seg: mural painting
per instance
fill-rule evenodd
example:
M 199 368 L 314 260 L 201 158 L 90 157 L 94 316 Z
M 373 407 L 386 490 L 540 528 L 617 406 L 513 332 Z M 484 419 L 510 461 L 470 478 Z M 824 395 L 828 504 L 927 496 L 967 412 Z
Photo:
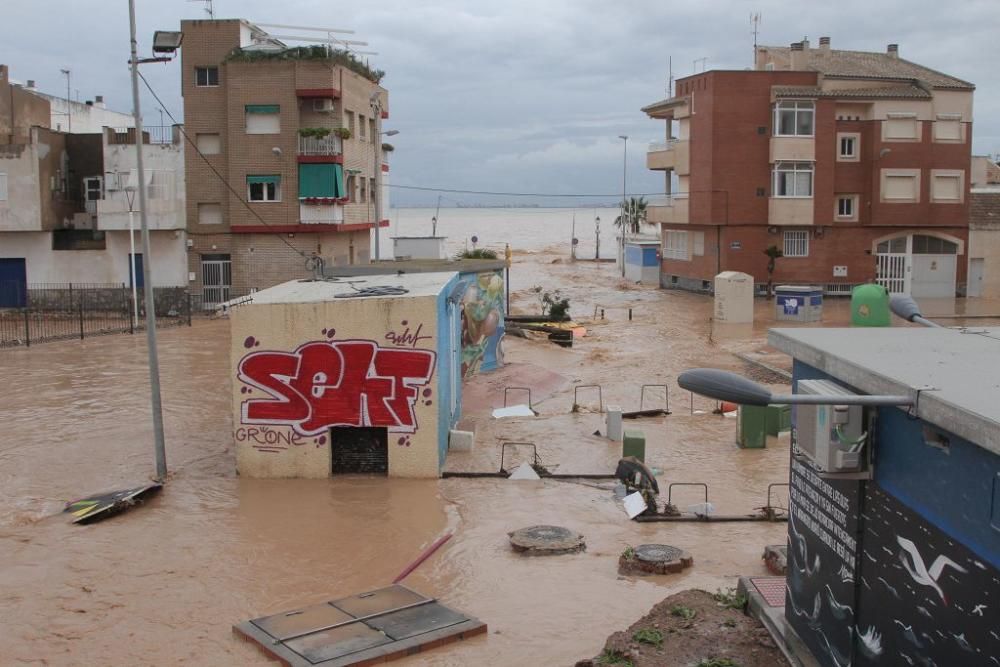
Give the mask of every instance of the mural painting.
M 500 271 L 480 272 L 468 287 L 461 302 L 462 314 L 462 377 L 467 378 L 480 371 L 494 370 L 503 364 L 501 342 L 503 334 L 504 302 L 504 282 Z
M 793 459 L 785 617 L 824 667 L 911 665 L 923 667 L 970 666 L 1000 666 L 1000 625 L 996 624 L 1000 607 L 1000 576 L 993 565 L 955 541 L 872 482 L 822 479 L 803 462 Z
M 387 334 L 387 340 L 405 347 L 385 347 L 372 340 L 324 340 L 305 343 L 292 352 L 270 351 L 253 351 L 244 356 L 238 364 L 237 377 L 244 385 L 240 392 L 248 397 L 241 404 L 241 424 L 236 431 L 236 439 L 267 447 L 283 439 L 292 444 L 304 444 L 303 438 L 319 436 L 315 442 L 322 444 L 330 427 L 386 427 L 389 432 L 412 434 L 419 428 L 414 408 L 419 399 L 430 405 L 431 388 L 425 388 L 433 376 L 436 360 L 435 351 L 414 348 L 424 337 L 417 333 Z M 292 427 L 279 436 L 274 427 Z M 253 396 L 260 391 L 264 396 Z

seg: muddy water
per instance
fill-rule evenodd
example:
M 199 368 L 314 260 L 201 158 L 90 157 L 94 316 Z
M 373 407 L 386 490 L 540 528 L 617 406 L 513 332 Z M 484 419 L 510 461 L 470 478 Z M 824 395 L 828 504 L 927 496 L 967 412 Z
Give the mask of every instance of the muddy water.
M 606 635 L 631 623 L 667 594 L 689 587 L 713 589 L 734 584 L 736 575 L 764 573 L 759 558 L 764 545 L 784 541 L 783 524 L 640 524 L 629 522 L 608 487 L 555 481 L 520 483 L 492 479 L 421 481 L 350 478 L 311 481 L 238 479 L 234 476 L 228 381 L 228 323 L 216 320 L 160 334 L 170 479 L 164 492 L 145 507 L 90 528 L 69 526 L 58 513 L 66 499 L 145 480 L 152 468 L 143 339 L 121 336 L 7 351 L 0 359 L 0 619 L 0 664 L 268 664 L 255 650 L 230 635 L 232 623 L 387 584 L 421 549 L 449 529 L 456 535 L 406 583 L 488 622 L 490 635 L 403 661 L 409 665 L 564 664 L 598 652 Z M 735 448 L 735 421 L 711 414 L 712 402 L 697 398 L 693 408 L 674 380 L 679 371 L 700 364 L 745 369 L 731 351 L 763 348 L 763 327 L 718 338 L 709 327 L 710 302 L 701 296 L 621 287 L 612 265 L 551 263 L 557 255 L 517 255 L 513 275 L 515 306 L 534 311 L 530 286 L 561 287 L 581 320 L 603 307 L 606 319 L 587 324 L 591 334 L 568 351 L 543 342 L 509 338 L 506 347 L 509 369 L 475 380 L 483 400 L 467 409 L 465 419 L 478 431 L 475 451 L 448 457 L 448 470 L 496 470 L 502 441 L 535 441 L 541 461 L 558 472 L 607 472 L 621 450 L 592 432 L 605 429 L 593 393 L 581 395 L 582 412 L 571 413 L 574 385 L 601 384 L 605 403 L 637 409 L 641 384 L 669 384 L 672 416 L 627 424 L 646 433 L 648 462 L 659 470 L 662 490 L 671 482 L 704 482 L 719 513 L 744 514 L 764 504 L 768 484 L 787 480 L 787 439 L 760 451 Z M 614 565 L 624 546 L 660 541 L 685 548 L 695 557 L 695 568 L 668 578 L 620 578 Z M 586 535 L 587 552 L 550 559 L 517 557 L 507 547 L 506 532 L 535 523 L 563 524 Z M 491 420 L 488 409 L 502 402 L 502 387 L 538 380 L 535 419 Z M 697 489 L 677 486 L 673 500 L 682 507 L 703 500 Z

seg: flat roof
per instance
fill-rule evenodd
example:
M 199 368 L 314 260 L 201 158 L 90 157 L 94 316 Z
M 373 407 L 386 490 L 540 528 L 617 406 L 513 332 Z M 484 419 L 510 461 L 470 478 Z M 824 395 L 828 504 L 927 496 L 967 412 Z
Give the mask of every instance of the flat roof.
M 455 272 L 384 274 L 311 280 L 311 279 L 289 281 L 254 293 L 240 300 L 241 304 L 277 304 L 322 302 L 337 299 L 339 295 L 351 295 L 361 299 L 402 298 L 436 296 L 458 274 Z M 406 290 L 404 294 L 392 293 L 384 294 L 360 295 L 359 291 L 382 287 L 402 288 Z
M 1000 327 L 964 328 L 887 327 L 883 328 L 778 328 L 770 330 L 768 340 L 772 346 L 813 367 L 868 394 L 919 394 L 916 410 L 917 416 L 996 454 L 1000 454 Z

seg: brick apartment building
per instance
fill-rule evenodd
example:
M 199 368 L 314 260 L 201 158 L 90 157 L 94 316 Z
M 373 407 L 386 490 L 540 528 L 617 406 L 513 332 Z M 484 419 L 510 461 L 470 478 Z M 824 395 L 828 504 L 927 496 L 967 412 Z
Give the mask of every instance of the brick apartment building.
M 206 305 L 309 274 L 304 256 L 321 256 L 328 265 L 361 264 L 370 261 L 370 236 L 375 224 L 373 191 L 376 161 L 383 162 L 378 128 L 380 119 L 388 116 L 387 92 L 377 84 L 382 74 L 347 55 L 321 46 L 290 48 L 246 20 L 183 20 L 182 89 L 186 130 L 200 149 L 186 154 L 190 286 L 202 290 Z
M 754 71 L 707 71 L 677 80 L 675 96 L 642 108 L 651 118 L 666 120 L 666 142 L 649 146 L 647 168 L 664 171 L 667 197 L 651 202 L 647 218 L 662 229 L 661 285 L 700 290 L 710 290 L 713 276 L 732 269 L 753 275 L 759 286 L 768 283 L 766 248 L 776 245 L 785 255 L 776 262 L 773 283 L 819 284 L 830 293 L 847 293 L 852 285 L 876 280 L 895 292 L 946 298 L 965 288 L 968 233 L 973 84 L 900 58 L 898 46 L 891 43 L 885 53 L 833 50 L 826 36 L 816 48 L 805 41 L 786 47 L 759 46 Z

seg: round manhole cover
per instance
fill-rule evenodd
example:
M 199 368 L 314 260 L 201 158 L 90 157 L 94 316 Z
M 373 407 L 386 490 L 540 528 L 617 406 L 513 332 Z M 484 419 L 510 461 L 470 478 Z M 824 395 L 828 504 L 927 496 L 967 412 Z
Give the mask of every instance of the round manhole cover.
M 657 544 L 644 544 L 634 548 L 636 558 L 644 562 L 659 563 L 678 559 L 684 554 L 683 550 L 669 545 Z
M 537 525 L 520 529 L 509 534 L 511 546 L 516 551 L 531 555 L 551 555 L 576 552 L 585 549 L 585 544 L 583 536 L 564 527 L 547 525 Z

